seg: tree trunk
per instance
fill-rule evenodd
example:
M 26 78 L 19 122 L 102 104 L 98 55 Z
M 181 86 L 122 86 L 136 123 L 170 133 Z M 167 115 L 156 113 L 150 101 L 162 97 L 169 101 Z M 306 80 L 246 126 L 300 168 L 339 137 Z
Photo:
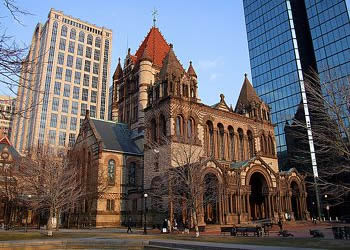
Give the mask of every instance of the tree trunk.
M 195 209 L 192 209 L 192 213 L 194 225 L 195 227 L 196 237 L 199 237 L 199 230 L 197 217 L 197 213 Z
M 47 224 L 48 236 L 52 236 L 52 228 L 53 224 L 52 226 L 53 212 L 53 208 L 50 208 L 49 212 L 49 216 Z
M 59 225 L 60 215 L 60 211 L 58 210 L 56 211 L 56 215 L 57 221 L 56 222 L 56 226 L 55 230 L 58 231 L 59 231 Z

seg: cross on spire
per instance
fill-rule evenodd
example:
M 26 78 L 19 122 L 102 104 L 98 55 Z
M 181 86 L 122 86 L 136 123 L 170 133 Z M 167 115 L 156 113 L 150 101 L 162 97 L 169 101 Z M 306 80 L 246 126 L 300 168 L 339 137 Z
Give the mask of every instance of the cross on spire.
M 153 27 L 157 26 L 156 25 L 156 21 L 157 21 L 156 17 L 158 14 L 158 13 L 157 9 L 154 8 L 153 12 L 152 10 L 153 22 Z

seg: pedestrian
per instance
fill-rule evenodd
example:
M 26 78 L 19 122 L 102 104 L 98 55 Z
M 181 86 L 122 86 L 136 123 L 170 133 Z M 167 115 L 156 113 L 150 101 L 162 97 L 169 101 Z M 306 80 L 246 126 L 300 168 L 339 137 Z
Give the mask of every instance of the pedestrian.
M 178 231 L 178 226 L 175 218 L 174 220 L 174 226 L 173 227 L 174 231 Z
M 162 226 L 162 233 L 166 233 L 167 231 L 167 219 L 164 219 Z
M 279 218 L 278 225 L 280 229 L 280 232 L 283 231 L 283 226 L 281 218 Z
M 132 234 L 132 229 L 131 228 L 132 224 L 132 220 L 131 216 L 129 216 L 127 225 L 128 225 L 127 233 L 129 233 L 129 230 Z

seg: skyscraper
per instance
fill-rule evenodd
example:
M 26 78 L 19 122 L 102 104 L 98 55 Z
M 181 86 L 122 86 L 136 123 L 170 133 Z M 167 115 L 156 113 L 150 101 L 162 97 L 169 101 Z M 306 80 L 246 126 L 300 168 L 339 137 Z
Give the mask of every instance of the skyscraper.
M 326 83 L 328 76 L 328 71 L 332 72 L 337 81 L 346 81 L 350 74 L 350 29 L 349 16 L 345 0 L 276 0 L 272 1 L 266 0 L 243 0 L 253 84 L 258 94 L 272 109 L 272 121 L 276 124 L 275 131 L 279 159 L 281 168 L 285 166 L 288 149 L 284 129 L 287 121 L 293 119 L 299 106 L 302 107 L 306 122 L 310 122 L 312 130 L 312 120 L 310 121 L 307 99 L 304 87 L 304 79 L 311 67 L 319 73 L 321 83 Z M 312 161 L 314 157 L 312 138 L 308 138 Z
M 107 119 L 108 111 L 108 104 L 112 35 L 112 31 L 103 27 L 98 27 L 76 18 L 65 15 L 61 12 L 51 9 L 45 24 L 38 24 L 35 29 L 27 59 L 22 68 L 16 108 L 20 115 L 16 116 L 13 125 L 12 141 L 19 152 L 23 152 L 35 145 L 47 143 L 56 146 L 62 147 L 72 145 L 79 131 L 79 125 L 88 108 L 92 117 L 103 119 Z

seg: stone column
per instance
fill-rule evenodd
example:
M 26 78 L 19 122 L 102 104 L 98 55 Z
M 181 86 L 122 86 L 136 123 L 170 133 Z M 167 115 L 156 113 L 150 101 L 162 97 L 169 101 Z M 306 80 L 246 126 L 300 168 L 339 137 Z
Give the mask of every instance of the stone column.
M 274 217 L 272 215 L 272 205 L 271 198 L 271 194 L 268 194 L 268 200 L 269 214 L 269 218 L 270 218 Z
M 248 221 L 252 220 L 251 219 L 251 215 L 250 202 L 250 193 L 247 193 L 247 203 L 248 217 Z

